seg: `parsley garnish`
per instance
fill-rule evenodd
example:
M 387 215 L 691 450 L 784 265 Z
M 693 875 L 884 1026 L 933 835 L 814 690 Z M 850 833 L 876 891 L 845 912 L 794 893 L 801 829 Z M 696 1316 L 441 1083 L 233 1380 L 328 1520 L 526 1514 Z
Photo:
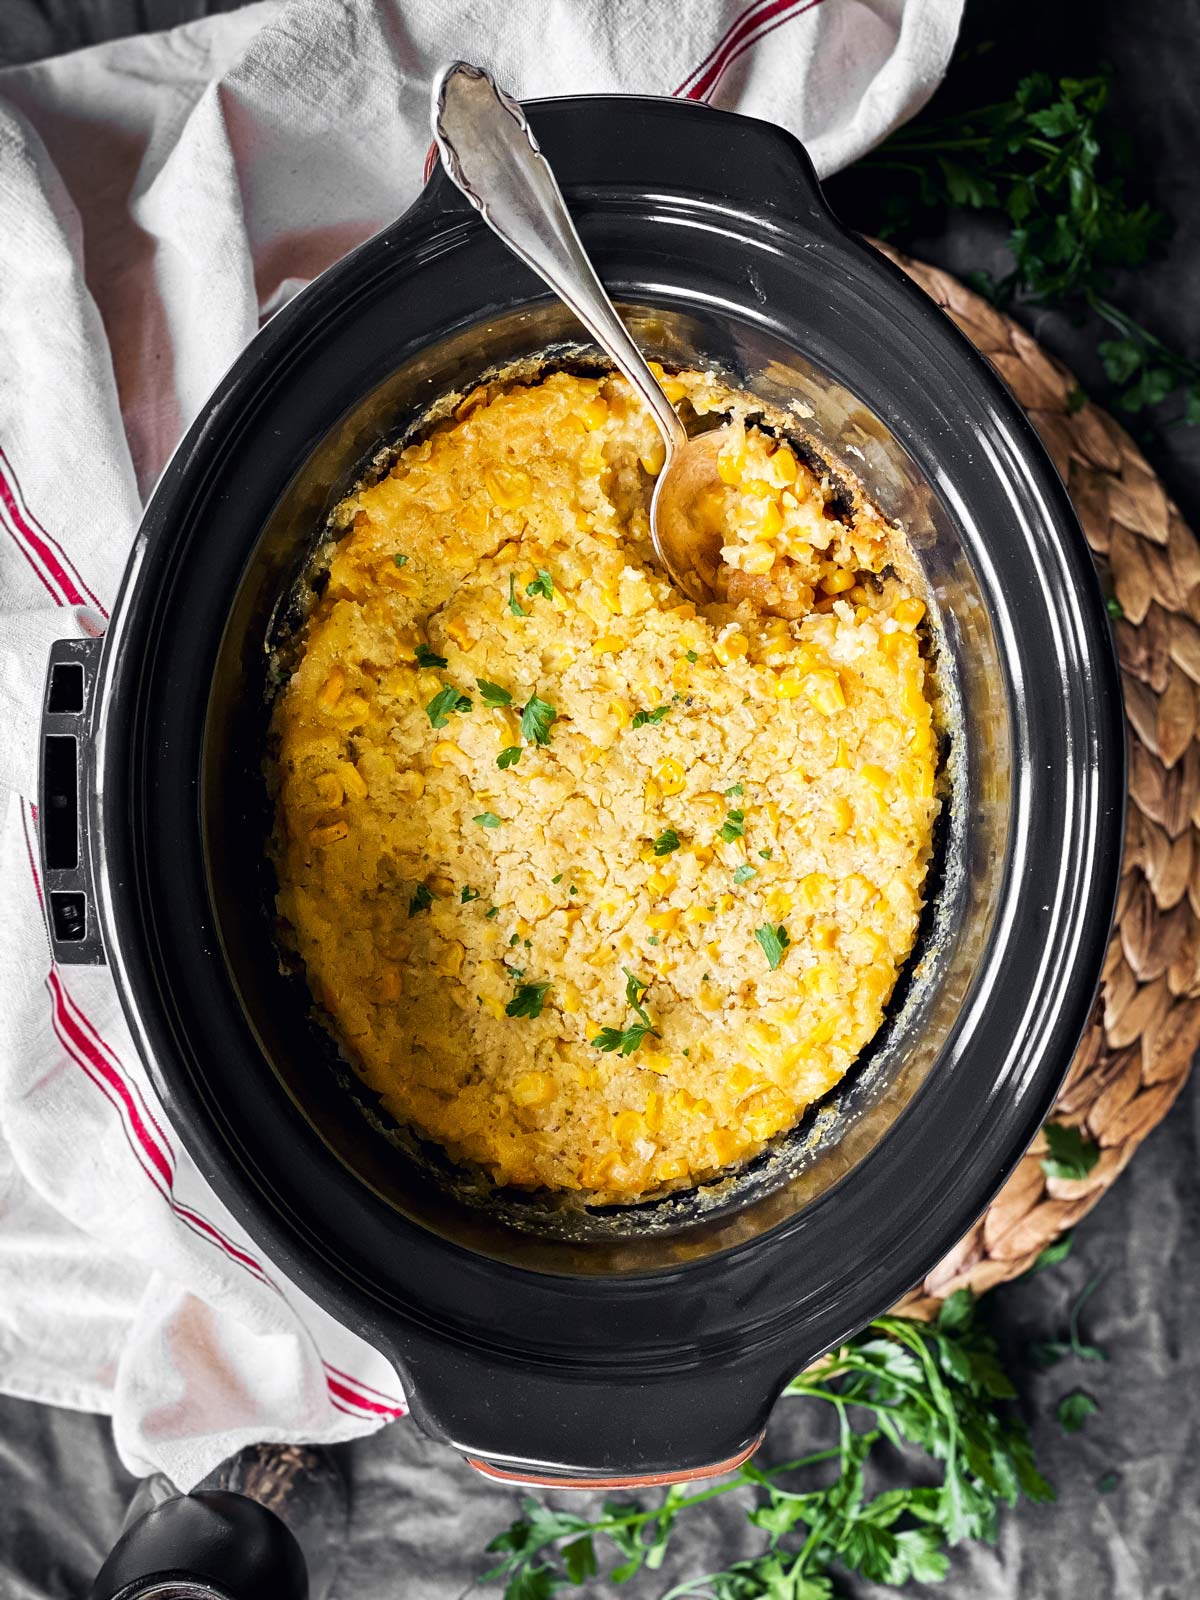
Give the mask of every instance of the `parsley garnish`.
M 546 569 L 537 569 L 537 576 L 535 580 L 526 585 L 525 592 L 527 596 L 534 597 L 540 595 L 548 599 L 552 597 L 554 590 L 552 575 Z
M 633 716 L 631 722 L 631 729 L 638 729 L 647 725 L 656 725 L 662 722 L 669 713 L 671 708 L 669 705 L 660 705 L 652 711 L 639 710 Z
M 757 852 L 760 857 L 765 860 L 770 860 L 772 857 L 772 850 L 769 848 L 762 848 Z
M 447 666 L 447 659 L 433 651 L 425 643 L 421 643 L 416 646 L 415 654 L 416 664 L 420 669 L 441 669 Z
M 1067 1358 L 1104 1363 L 1108 1356 L 1102 1348 L 1084 1340 L 1080 1333 L 1080 1318 L 1084 1307 L 1103 1279 L 1099 1273 L 1090 1279 L 1076 1299 L 1068 1315 L 1068 1327 L 1065 1337 L 1035 1341 L 1028 1346 L 1027 1354 L 1032 1363 L 1041 1368 L 1048 1368 Z
M 552 877 L 551 882 L 555 885 L 559 884 L 562 880 L 563 874 L 560 872 Z
M 1076 1390 L 1064 1396 L 1060 1401 L 1056 1409 L 1057 1419 L 1065 1433 L 1072 1434 L 1081 1431 L 1087 1418 L 1099 1412 L 1100 1408 L 1099 1403 L 1089 1394 L 1081 1390 Z
M 739 782 L 730 786 L 723 792 L 725 797 L 730 797 L 741 796 L 743 793 L 743 785 Z
M 794 1380 L 785 1394 L 812 1407 L 827 1406 L 841 1424 L 831 1444 L 785 1463 L 750 1462 L 715 1487 L 676 1487 L 651 1504 L 609 1500 L 592 1520 L 576 1511 L 556 1510 L 528 1496 L 518 1519 L 487 1546 L 498 1564 L 485 1577 L 505 1583 L 504 1600 L 547 1600 L 568 1584 L 583 1585 L 599 1575 L 623 1584 L 640 1572 L 659 1569 L 682 1520 L 702 1521 L 712 1498 L 738 1492 L 747 1499 L 747 1516 L 763 1543 L 725 1570 L 680 1582 L 671 1594 L 717 1600 L 832 1600 L 834 1570 L 877 1584 L 934 1583 L 947 1576 L 950 1546 L 966 1539 L 995 1539 L 998 1508 L 1023 1494 L 1033 1501 L 1049 1501 L 1054 1493 L 1035 1467 L 1027 1429 L 1009 1405 L 1014 1394 L 992 1336 L 979 1324 L 970 1294 L 960 1290 L 933 1324 L 885 1315 L 833 1353 L 823 1366 Z M 898 1486 L 874 1490 L 872 1468 L 885 1455 L 895 1477 L 898 1445 L 923 1452 L 916 1471 Z
M 780 966 L 786 949 L 791 943 L 790 937 L 782 924 L 773 927 L 767 923 L 756 930 L 755 937 L 763 951 L 771 970 L 776 970 Z
M 576 885 L 572 884 L 569 888 L 570 895 L 578 895 L 578 889 Z
M 653 947 L 657 947 L 660 942 L 658 934 L 650 934 L 647 939 L 648 944 Z
M 686 654 L 686 658 L 689 663 L 695 664 L 699 658 L 697 652 L 693 650 L 689 650 Z
M 673 828 L 667 828 L 656 838 L 653 844 L 653 850 L 656 857 L 664 856 L 678 850 L 681 842 L 677 833 Z
M 744 863 L 736 868 L 733 877 L 734 885 L 740 885 L 745 883 L 756 876 L 756 869 L 749 865 Z
M 1100 343 L 1097 350 L 1119 407 L 1134 414 L 1177 394 L 1183 422 L 1200 423 L 1200 362 L 1173 350 L 1108 299 L 1117 272 L 1143 264 L 1169 230 L 1164 215 L 1129 197 L 1121 129 L 1106 119 L 1109 75 L 1054 80 L 1037 72 L 1020 80 L 1011 99 L 946 118 L 916 118 L 865 159 L 864 164 L 890 172 L 885 232 L 913 223 L 913 202 L 919 207 L 968 207 L 1002 213 L 1008 222 L 1012 269 L 997 282 L 984 273 L 971 275 L 970 281 L 997 304 L 1049 307 L 1075 315 L 1092 310 L 1117 335 Z
M 527 617 L 530 613 L 522 607 L 516 596 L 515 587 L 515 574 L 510 574 L 508 605 L 509 612 L 515 617 Z
M 409 901 L 408 914 L 410 919 L 423 911 L 428 911 L 433 902 L 434 896 L 429 887 L 423 883 L 419 883 Z
M 637 977 L 630 969 L 622 967 L 627 978 L 626 991 L 626 1002 L 635 1012 L 639 1020 L 625 1029 L 606 1027 L 591 1041 L 592 1046 L 608 1053 L 619 1051 L 622 1056 L 629 1056 L 636 1051 L 647 1036 L 662 1037 L 655 1029 L 647 1012 L 641 1002 L 650 985 Z
M 482 678 L 476 678 L 476 683 L 483 701 L 488 707 L 499 708 L 509 706 L 513 697 L 509 691 L 498 685 Z
M 517 764 L 521 756 L 521 746 L 510 746 L 504 748 L 496 758 L 496 766 L 502 770 L 506 770 Z
M 485 918 L 488 920 L 494 919 L 499 914 L 499 908 L 493 905 L 485 914 Z
M 744 812 L 738 808 L 727 812 L 726 819 L 719 833 L 720 839 L 725 842 L 733 842 L 744 836 Z
M 522 736 L 526 741 L 542 746 L 548 745 L 550 741 L 550 728 L 557 718 L 557 711 L 553 705 L 534 694 L 525 705 L 520 721 L 520 729 Z
M 471 698 L 448 684 L 442 688 L 426 706 L 426 711 L 433 729 L 443 729 L 447 724 L 451 713 L 465 714 L 473 708 Z
M 481 892 L 467 886 L 462 886 L 460 898 L 460 903 L 464 904 L 472 902 L 481 898 Z
M 1085 1139 L 1077 1127 L 1048 1122 L 1043 1126 L 1049 1147 L 1049 1155 L 1041 1159 L 1041 1168 L 1048 1177 L 1066 1179 L 1082 1179 L 1090 1173 L 1099 1159 L 1100 1151 L 1094 1143 Z
M 394 563 L 397 568 L 401 568 L 407 564 L 409 559 L 408 555 L 397 552 L 393 556 Z
M 1124 618 L 1125 614 L 1124 609 L 1119 600 L 1115 596 L 1111 596 L 1106 599 L 1106 609 L 1110 617 L 1114 620 L 1120 620 Z
M 488 811 L 483 813 L 473 816 L 472 820 L 484 827 L 490 829 L 498 828 L 501 824 L 501 819 L 493 812 Z
M 528 1017 L 534 1020 L 541 1015 L 545 996 L 551 985 L 551 980 L 519 984 L 512 999 L 506 1005 L 505 1014 L 510 1017 Z

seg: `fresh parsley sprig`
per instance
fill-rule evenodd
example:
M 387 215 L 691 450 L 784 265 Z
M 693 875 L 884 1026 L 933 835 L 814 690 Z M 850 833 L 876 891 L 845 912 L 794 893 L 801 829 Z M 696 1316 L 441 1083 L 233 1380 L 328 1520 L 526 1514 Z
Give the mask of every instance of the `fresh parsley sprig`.
M 1012 269 L 997 281 L 978 274 L 971 281 L 999 306 L 1022 304 L 1094 312 L 1114 333 L 1097 347 L 1118 406 L 1132 414 L 1176 396 L 1179 421 L 1200 423 L 1200 361 L 1176 351 L 1120 309 L 1112 298 L 1116 271 L 1144 265 L 1170 230 L 1162 214 L 1129 196 L 1123 133 L 1107 122 L 1108 72 L 1084 78 L 1059 78 L 1036 72 L 1020 81 L 1010 99 L 947 118 L 919 117 L 895 133 L 859 164 L 889 174 L 889 191 L 879 231 L 888 236 L 910 228 L 919 208 L 961 207 L 1001 212 L 1008 222 Z
M 626 988 L 626 1002 L 636 1013 L 638 1021 L 623 1029 L 605 1027 L 591 1042 L 592 1046 L 608 1053 L 619 1051 L 622 1056 L 632 1055 L 649 1036 L 657 1038 L 662 1037 L 653 1026 L 650 1016 L 641 1003 L 649 987 L 648 983 L 643 982 L 628 968 L 622 967 L 627 979 Z
M 1021 1493 L 1035 1502 L 1053 1499 L 1053 1490 L 1036 1469 L 1025 1425 L 1010 1409 L 1014 1392 L 967 1290 L 948 1299 L 936 1324 L 883 1316 L 816 1370 L 795 1379 L 787 1394 L 833 1407 L 839 1422 L 838 1444 L 770 1467 L 753 1461 L 725 1480 L 694 1493 L 676 1485 L 656 1504 L 610 1500 L 596 1519 L 549 1508 L 530 1496 L 521 1502 L 521 1516 L 487 1546 L 500 1560 L 480 1581 L 503 1580 L 506 1600 L 548 1600 L 560 1589 L 584 1584 L 601 1573 L 616 1583 L 661 1567 L 681 1518 L 716 1498 L 736 1493 L 754 1497 L 747 1518 L 765 1538 L 764 1549 L 720 1571 L 691 1578 L 668 1590 L 663 1600 L 695 1595 L 714 1600 L 831 1600 L 835 1574 L 856 1574 L 873 1583 L 939 1582 L 949 1570 L 948 1547 L 968 1538 L 994 1539 L 998 1506 L 1014 1504 Z M 866 1473 L 875 1452 L 889 1447 L 922 1452 L 918 1484 L 869 1495 Z M 610 1568 L 609 1546 L 619 1559 Z
M 519 983 L 512 998 L 506 1006 L 505 1013 L 509 1018 L 524 1017 L 535 1019 L 541 1015 L 545 997 L 551 986 L 551 980 L 533 982 Z

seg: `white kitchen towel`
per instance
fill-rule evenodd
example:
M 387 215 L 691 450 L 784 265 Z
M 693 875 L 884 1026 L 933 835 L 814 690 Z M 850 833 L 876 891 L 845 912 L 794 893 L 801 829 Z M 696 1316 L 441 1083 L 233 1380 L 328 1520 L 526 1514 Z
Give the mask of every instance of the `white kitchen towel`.
M 198 24 L 0 73 L 0 1042 L 0 1387 L 14 1394 L 112 1414 L 122 1459 L 139 1474 L 158 1467 L 187 1488 L 241 1444 L 256 1440 L 338 1440 L 366 1433 L 405 1410 L 395 1373 L 375 1350 L 334 1322 L 276 1270 L 203 1182 L 154 1098 L 104 970 L 52 968 L 40 908 L 34 797 L 36 740 L 47 645 L 56 637 L 104 630 L 143 504 L 179 436 L 236 353 L 296 288 L 404 209 L 417 193 L 428 142 L 428 84 L 436 67 L 455 55 L 481 59 L 518 95 L 604 91 L 679 94 L 779 122 L 803 138 L 823 175 L 854 159 L 922 105 L 942 78 L 956 34 L 962 0 L 631 0 L 273 0 Z

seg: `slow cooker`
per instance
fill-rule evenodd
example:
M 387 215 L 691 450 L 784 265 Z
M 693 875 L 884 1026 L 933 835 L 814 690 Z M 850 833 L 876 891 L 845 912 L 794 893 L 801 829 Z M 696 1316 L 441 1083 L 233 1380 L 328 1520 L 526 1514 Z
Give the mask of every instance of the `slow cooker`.
M 252 1236 L 310 1295 L 392 1358 L 419 1423 L 493 1474 L 568 1484 L 664 1481 L 722 1470 L 754 1448 L 775 1398 L 793 1374 L 892 1304 L 958 1240 L 1009 1175 L 1047 1113 L 1092 1005 L 1113 912 L 1123 831 L 1124 749 L 1119 681 L 1101 592 L 1069 500 L 1032 429 L 988 364 L 899 270 L 835 221 L 800 144 L 776 127 L 692 104 L 646 98 L 584 97 L 534 102 L 527 111 L 601 274 L 644 350 L 667 366 L 705 365 L 791 412 L 815 449 L 854 472 L 884 512 L 904 524 L 938 609 L 939 669 L 946 697 L 948 797 L 920 944 L 881 1033 L 847 1081 L 776 1150 L 733 1179 L 677 1199 L 561 1219 L 517 1197 L 468 1198 L 388 1127 L 316 1021 L 302 979 L 282 966 L 273 933 L 264 757 L 275 643 L 289 617 L 297 579 L 331 506 L 437 397 L 509 362 L 581 358 L 580 328 L 525 267 L 505 251 L 438 169 L 405 215 L 325 273 L 270 320 L 236 362 L 183 439 L 148 505 L 107 635 L 59 642 L 51 653 L 42 739 L 42 847 L 53 954 L 59 963 L 107 961 L 156 1090 L 199 1167 Z

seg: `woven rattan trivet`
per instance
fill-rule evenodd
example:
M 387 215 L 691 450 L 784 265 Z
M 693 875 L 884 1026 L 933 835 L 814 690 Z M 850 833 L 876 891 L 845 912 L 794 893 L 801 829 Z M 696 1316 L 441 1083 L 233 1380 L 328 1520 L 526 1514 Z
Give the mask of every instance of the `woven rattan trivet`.
M 1044 1248 L 1094 1206 L 1181 1091 L 1200 1035 L 1200 546 L 1129 435 L 1091 402 L 1072 410 L 1075 378 L 1020 328 L 951 276 L 886 249 L 886 253 L 940 305 L 996 368 L 1032 420 L 1066 484 L 1107 589 L 1125 612 L 1115 625 L 1129 730 L 1130 802 L 1117 916 L 1098 1003 L 1052 1114 L 1055 1121 L 1080 1126 L 1102 1153 L 1084 1180 L 1047 1179 L 1040 1165 L 1046 1142 L 1041 1134 L 982 1219 L 899 1308 L 911 1316 L 931 1315 L 946 1296 L 964 1285 L 980 1292 L 1023 1273 Z

